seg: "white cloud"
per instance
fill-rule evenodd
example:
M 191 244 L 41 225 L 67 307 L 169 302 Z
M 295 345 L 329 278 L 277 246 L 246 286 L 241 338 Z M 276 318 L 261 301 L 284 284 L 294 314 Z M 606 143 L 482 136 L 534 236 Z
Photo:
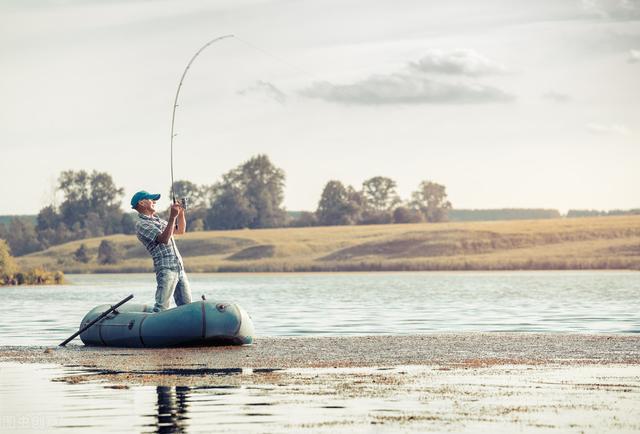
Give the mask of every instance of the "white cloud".
M 640 0 L 582 0 L 582 9 L 589 15 L 596 16 L 605 19 L 627 20 L 640 18 Z
M 635 63 L 640 62 L 640 50 L 636 50 L 632 49 L 628 51 L 630 52 L 629 53 L 628 62 L 631 63 Z
M 429 73 L 438 73 L 454 75 L 463 75 L 475 77 L 479 76 L 504 73 L 507 69 L 503 66 L 472 50 L 463 49 L 449 51 L 437 50 L 429 50 L 426 55 L 416 62 L 411 62 L 410 67 L 418 71 Z
M 259 80 L 253 85 L 247 88 L 238 92 L 238 94 L 244 96 L 256 93 L 264 95 L 271 99 L 276 101 L 281 104 L 285 104 L 287 98 L 284 92 L 283 92 L 271 83 Z
M 506 68 L 492 61 L 472 50 L 455 50 L 449 51 L 431 50 L 417 62 L 409 62 L 404 69 L 396 73 L 372 75 L 365 79 L 349 84 L 334 84 L 327 81 L 316 82 L 300 92 L 303 96 L 346 104 L 368 105 L 401 104 L 475 103 L 508 102 L 515 100 L 515 96 L 496 87 L 483 84 L 468 79 L 480 76 L 505 72 Z M 449 76 L 465 79 L 455 82 L 445 80 Z M 439 75 L 439 79 L 434 79 L 428 75 L 435 74 Z
M 398 73 L 387 75 L 374 75 L 364 80 L 351 84 L 336 85 L 328 82 L 317 82 L 301 92 L 304 96 L 321 99 L 327 101 L 350 104 L 369 105 L 398 104 L 447 103 L 471 103 L 508 102 L 514 100 L 513 96 L 497 88 L 478 84 L 452 83 L 441 82 L 413 74 Z
M 630 132 L 628 128 L 622 125 L 616 124 L 600 124 L 592 123 L 587 125 L 587 129 L 592 133 L 600 135 L 628 135 Z

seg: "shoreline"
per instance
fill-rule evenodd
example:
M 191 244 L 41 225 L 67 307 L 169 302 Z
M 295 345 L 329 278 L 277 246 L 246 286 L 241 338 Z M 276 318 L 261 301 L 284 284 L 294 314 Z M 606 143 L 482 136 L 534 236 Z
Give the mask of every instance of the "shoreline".
M 369 274 L 481 274 L 489 274 L 493 273 L 500 274 L 541 273 L 557 272 L 558 273 L 580 273 L 584 272 L 613 273 L 627 273 L 631 274 L 640 272 L 640 269 L 627 269 L 623 268 L 617 269 L 611 268 L 601 269 L 595 268 L 591 269 L 587 268 L 565 269 L 489 269 L 467 270 L 376 270 L 367 271 L 365 270 L 345 271 L 191 271 L 185 267 L 190 276 L 191 274 L 202 275 L 292 275 L 296 274 L 311 275 L 342 274 L 346 275 Z M 65 273 L 65 277 L 76 275 L 99 275 L 130 274 L 145 275 L 154 274 L 153 269 L 149 271 L 85 271 Z
M 121 371 L 121 366 L 129 366 L 128 372 L 137 372 L 170 370 L 233 369 L 249 368 L 262 369 L 379 367 L 384 366 L 418 365 L 441 366 L 482 366 L 516 364 L 542 365 L 547 364 L 617 364 L 640 365 L 640 334 L 597 334 L 498 332 L 453 332 L 416 335 L 321 336 L 303 337 L 258 337 L 255 344 L 247 346 L 195 347 L 153 349 L 147 348 L 86 347 L 80 344 L 72 344 L 66 347 L 32 347 L 0 346 L 0 362 L 9 361 L 24 363 L 48 363 L 77 366 L 102 370 Z
M 422 273 L 426 272 L 441 273 L 500 272 L 522 272 L 589 271 L 614 272 L 619 271 L 640 272 L 640 266 L 634 264 L 628 267 L 612 266 L 605 265 L 601 266 L 590 266 L 587 262 L 583 265 L 576 265 L 538 266 L 524 267 L 519 264 L 514 265 L 507 262 L 498 266 L 487 266 L 472 264 L 462 264 L 450 266 L 428 265 L 423 266 L 386 264 L 365 264 L 361 265 L 347 264 L 343 266 L 329 266 L 325 267 L 316 265 L 302 266 L 282 264 L 273 265 L 269 264 L 253 266 L 216 266 L 208 267 L 196 266 L 188 273 L 209 274 L 326 274 L 332 273 L 336 274 L 343 273 L 347 274 L 366 273 Z M 106 269 L 102 268 L 82 269 L 66 268 L 62 270 L 64 275 L 75 274 L 145 274 L 154 272 L 153 267 L 133 267 L 123 266 L 122 268 L 112 267 Z

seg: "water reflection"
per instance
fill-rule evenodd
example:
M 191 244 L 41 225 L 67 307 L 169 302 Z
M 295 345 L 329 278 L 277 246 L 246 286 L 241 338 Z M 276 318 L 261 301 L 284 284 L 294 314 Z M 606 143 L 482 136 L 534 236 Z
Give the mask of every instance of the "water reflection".
M 168 433 L 181 433 L 186 432 L 188 418 L 187 411 L 189 405 L 190 387 L 184 386 L 158 386 L 156 389 L 157 399 L 156 432 L 165 434 Z

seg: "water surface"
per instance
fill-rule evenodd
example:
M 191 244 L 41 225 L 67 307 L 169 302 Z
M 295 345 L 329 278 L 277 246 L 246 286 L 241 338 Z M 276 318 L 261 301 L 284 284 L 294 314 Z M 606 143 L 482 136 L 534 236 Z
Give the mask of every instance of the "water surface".
M 209 300 L 237 301 L 251 314 L 258 336 L 400 334 L 473 331 L 572 332 L 595 333 L 640 333 L 640 272 L 604 271 L 557 272 L 552 272 L 374 273 L 190 274 L 194 300 L 205 294 Z M 0 307 L 0 345 L 54 345 L 76 331 L 84 314 L 95 305 L 116 302 L 130 294 L 136 295 L 133 302 L 152 303 L 155 290 L 154 274 L 67 275 L 68 284 L 60 286 L 36 286 L 2 287 L 3 301 Z

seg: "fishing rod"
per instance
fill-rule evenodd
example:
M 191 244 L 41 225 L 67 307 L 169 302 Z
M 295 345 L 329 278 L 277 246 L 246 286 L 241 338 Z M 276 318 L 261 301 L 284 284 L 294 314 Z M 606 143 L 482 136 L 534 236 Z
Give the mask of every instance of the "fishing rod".
M 171 126 L 171 137 L 170 142 L 171 154 L 170 158 L 171 164 L 171 194 L 173 203 L 176 203 L 174 184 L 173 151 L 173 144 L 175 135 L 174 132 L 176 110 L 178 106 L 178 102 L 179 94 L 188 71 L 195 60 L 204 50 L 213 44 L 221 40 L 234 37 L 233 33 L 214 38 L 205 44 L 200 48 L 197 51 L 192 57 L 185 68 L 179 82 L 176 93 L 173 108 Z
M 173 158 L 174 138 L 178 134 L 174 132 L 176 112 L 180 91 L 185 80 L 186 75 L 195 59 L 207 48 L 213 44 L 224 39 L 232 38 L 244 44 L 250 48 L 257 51 L 270 58 L 302 73 L 309 76 L 314 75 L 273 54 L 233 34 L 222 35 L 209 41 L 197 50 L 188 63 L 184 70 L 179 82 L 176 93 L 172 112 L 171 131 L 170 146 L 171 190 L 172 202 L 176 203 L 174 183 L 174 171 Z M 181 201 L 183 207 L 186 207 L 186 198 Z

